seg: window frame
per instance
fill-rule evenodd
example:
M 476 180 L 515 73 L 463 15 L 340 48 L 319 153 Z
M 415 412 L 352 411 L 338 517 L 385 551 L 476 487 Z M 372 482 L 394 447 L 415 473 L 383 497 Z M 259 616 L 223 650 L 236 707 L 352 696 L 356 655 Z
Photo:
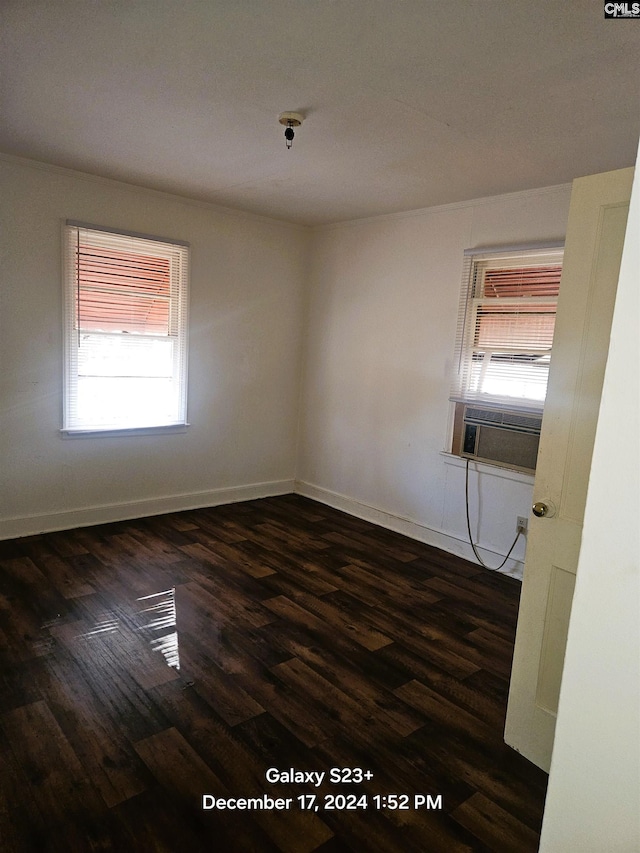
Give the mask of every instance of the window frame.
M 478 294 L 479 288 L 484 285 L 484 278 L 488 269 L 495 268 L 527 269 L 533 266 L 562 266 L 564 242 L 485 249 L 466 249 L 457 328 L 455 370 L 450 400 L 459 405 L 470 404 L 513 411 L 543 412 L 545 400 L 531 396 L 514 396 L 472 388 L 473 378 L 478 372 L 473 366 L 474 361 L 483 363 L 480 369 L 482 375 L 490 365 L 493 355 L 502 351 L 504 355 L 541 356 L 548 354 L 551 361 L 552 347 L 541 349 L 534 346 L 517 346 L 511 341 L 505 340 L 504 346 L 484 347 L 477 345 L 476 334 L 479 329 L 478 313 L 483 306 L 489 308 L 487 315 L 499 307 L 523 307 L 555 305 L 554 318 L 557 312 L 557 297 L 544 296 L 517 296 L 496 298 Z M 548 368 L 545 377 L 545 398 L 548 375 Z M 482 278 L 479 282 L 478 271 L 482 271 Z M 541 311 L 542 315 L 552 313 Z
M 61 436 L 66 437 L 84 437 L 150 435 L 185 431 L 189 425 L 187 419 L 189 267 L 190 245 L 186 242 L 66 219 L 62 224 L 63 262 L 63 399 Z M 80 232 L 85 232 L 91 245 L 123 253 L 131 252 L 169 260 L 168 305 L 167 334 L 89 329 L 85 330 L 88 335 L 119 340 L 142 343 L 172 340 L 172 366 L 170 382 L 176 384 L 172 417 L 150 418 L 147 423 L 127 424 L 124 410 L 110 423 L 90 423 L 78 415 L 79 348 L 82 329 L 79 322 L 79 295 L 81 291 L 80 268 Z M 101 375 L 109 379 L 109 373 Z

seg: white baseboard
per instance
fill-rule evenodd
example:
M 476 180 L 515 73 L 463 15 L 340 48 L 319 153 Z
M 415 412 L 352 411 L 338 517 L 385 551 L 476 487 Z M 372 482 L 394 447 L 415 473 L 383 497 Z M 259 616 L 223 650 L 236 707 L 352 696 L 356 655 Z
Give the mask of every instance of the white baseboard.
M 363 503 L 349 497 L 303 481 L 295 480 L 296 493 L 343 511 L 349 514 L 445 551 L 473 562 L 477 562 L 469 542 L 447 533 L 426 526 L 415 520 L 402 517 Z M 509 576 L 522 580 L 524 566 L 521 561 L 510 558 L 500 572 Z M 487 549 L 476 546 L 484 562 L 490 566 L 500 564 L 506 555 Z
M 169 496 L 122 503 L 101 505 L 45 514 L 17 517 L 0 520 L 0 540 L 27 536 L 42 533 L 157 515 L 225 504 L 290 493 L 294 491 L 294 480 L 276 481 Z

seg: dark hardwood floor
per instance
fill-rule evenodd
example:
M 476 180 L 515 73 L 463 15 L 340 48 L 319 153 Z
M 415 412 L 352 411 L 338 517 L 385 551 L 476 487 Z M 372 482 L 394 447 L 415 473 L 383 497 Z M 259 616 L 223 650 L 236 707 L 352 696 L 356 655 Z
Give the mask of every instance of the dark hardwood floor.
M 0 542 L 0 849 L 4 851 L 170 851 L 382 853 L 537 850 L 547 776 L 503 744 L 503 727 L 520 586 L 516 581 L 295 495 Z M 332 782 L 331 768 L 352 769 L 351 781 Z M 203 810 L 203 794 L 215 801 L 216 808 Z M 293 769 L 314 776 L 287 778 Z M 282 782 L 265 777 L 275 767 Z

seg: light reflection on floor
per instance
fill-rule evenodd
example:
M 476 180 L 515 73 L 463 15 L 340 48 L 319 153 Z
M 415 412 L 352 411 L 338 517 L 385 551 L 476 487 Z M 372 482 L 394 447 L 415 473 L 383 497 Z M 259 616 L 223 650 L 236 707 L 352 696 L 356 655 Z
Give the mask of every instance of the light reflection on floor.
M 149 606 L 140 610 L 140 614 L 149 614 L 149 622 L 139 630 L 160 631 L 177 627 L 177 617 L 175 599 L 175 587 L 159 593 L 138 598 L 138 602 L 152 602 Z M 176 669 L 180 669 L 178 634 L 176 629 L 171 632 L 151 639 L 150 643 L 153 651 L 160 651 L 168 665 Z
M 88 637 L 100 634 L 109 633 L 117 631 L 119 622 L 117 618 L 113 618 L 110 614 L 105 614 L 105 618 L 97 621 L 93 629 L 80 636 Z
M 164 658 L 167 666 L 180 670 L 179 645 L 177 626 L 177 616 L 175 598 L 175 587 L 161 592 L 140 597 L 136 600 L 148 606 L 142 606 L 136 613 L 136 621 L 140 623 L 135 630 L 143 634 L 152 632 L 152 636 L 148 640 L 152 650 L 160 652 Z M 83 639 L 122 631 L 120 620 L 113 612 L 105 612 L 90 630 L 80 635 Z

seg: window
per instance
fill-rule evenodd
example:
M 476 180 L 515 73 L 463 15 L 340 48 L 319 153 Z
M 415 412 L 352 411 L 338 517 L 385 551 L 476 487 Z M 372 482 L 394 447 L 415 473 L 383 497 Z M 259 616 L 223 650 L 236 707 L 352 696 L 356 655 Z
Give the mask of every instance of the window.
M 186 422 L 188 244 L 114 232 L 67 221 L 64 231 L 65 257 L 65 373 L 63 430 L 67 432 L 96 432 L 176 426 Z
M 563 248 L 554 248 L 497 252 L 467 251 L 458 327 L 456 374 L 452 400 L 462 403 L 485 403 L 493 407 L 542 412 L 546 393 L 562 264 Z

